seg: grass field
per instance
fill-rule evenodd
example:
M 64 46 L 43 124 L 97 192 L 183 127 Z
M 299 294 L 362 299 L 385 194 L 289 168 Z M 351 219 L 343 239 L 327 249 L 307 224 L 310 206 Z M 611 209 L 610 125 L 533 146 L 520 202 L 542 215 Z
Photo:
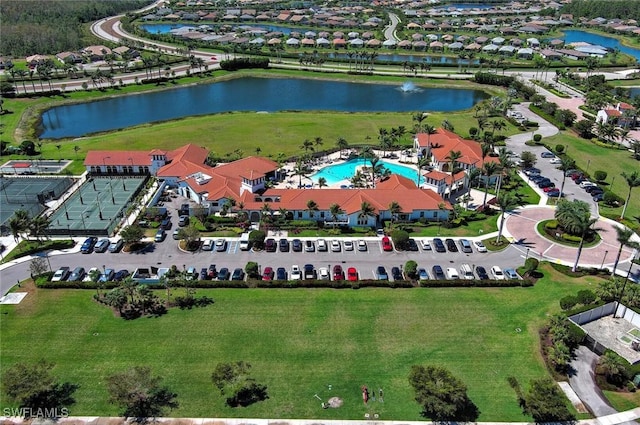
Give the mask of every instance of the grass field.
M 180 406 L 171 416 L 362 419 L 364 413 L 379 413 L 381 419 L 412 420 L 421 419 L 406 378 L 411 364 L 443 364 L 468 385 L 470 398 L 479 406 L 482 421 L 513 421 L 530 420 L 522 416 L 514 393 L 505 378 L 515 375 L 526 388 L 530 379 L 547 375 L 539 354 L 537 330 L 547 314 L 558 309 L 558 299 L 594 283 L 596 278 L 568 279 L 544 265 L 545 277 L 531 288 L 477 289 L 416 289 L 400 290 L 378 289 L 344 290 L 199 290 L 215 299 L 215 305 L 190 311 L 173 310 L 161 318 L 126 321 L 114 317 L 110 310 L 92 301 L 93 291 L 69 290 L 34 290 L 19 306 L 0 306 L 2 370 L 19 361 L 33 362 L 43 357 L 56 363 L 55 373 L 61 378 L 80 385 L 71 415 L 116 415 L 118 410 L 108 404 L 104 378 L 133 365 L 150 365 L 179 396 Z M 254 378 L 268 386 L 269 400 L 237 411 L 224 406 L 209 377 L 217 362 L 243 360 L 252 363 Z M 359 386 L 385 389 L 385 403 L 373 402 L 363 406 Z M 338 410 L 322 410 L 315 394 L 326 400 L 333 395 L 344 398 L 344 406 Z

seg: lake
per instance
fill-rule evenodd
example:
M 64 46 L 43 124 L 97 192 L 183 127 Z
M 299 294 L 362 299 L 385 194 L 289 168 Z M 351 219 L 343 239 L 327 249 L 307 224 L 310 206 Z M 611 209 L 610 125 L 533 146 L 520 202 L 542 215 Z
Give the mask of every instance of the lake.
M 171 120 L 191 116 L 233 111 L 254 111 L 258 112 L 295 111 L 388 112 L 432 111 L 455 111 L 468 109 L 480 101 L 489 98 L 488 94 L 480 90 L 443 88 L 415 88 L 410 84 L 403 85 L 404 90 L 398 85 L 374 84 L 288 78 L 264 78 L 246 77 L 207 84 L 190 86 L 150 93 L 115 97 L 98 101 L 54 107 L 43 113 L 39 130 L 41 139 L 54 139 L 84 136 L 93 133 L 115 130 L 152 122 Z
M 621 52 L 632 56 L 638 60 L 640 60 L 640 49 L 633 48 L 625 46 L 617 39 L 615 38 L 578 30 L 565 30 L 563 39 L 565 43 L 580 42 L 584 42 L 608 48 L 617 48 Z

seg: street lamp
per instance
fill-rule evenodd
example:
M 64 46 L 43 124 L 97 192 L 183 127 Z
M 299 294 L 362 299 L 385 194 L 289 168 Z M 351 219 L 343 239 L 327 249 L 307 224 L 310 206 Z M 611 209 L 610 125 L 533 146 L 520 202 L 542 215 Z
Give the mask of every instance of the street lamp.
M 608 253 L 608 250 L 605 250 L 605 251 L 601 265 L 600 270 L 602 270 Z
M 526 253 L 525 260 L 525 264 L 528 259 L 529 253 L 530 252 L 530 248 L 527 248 Z

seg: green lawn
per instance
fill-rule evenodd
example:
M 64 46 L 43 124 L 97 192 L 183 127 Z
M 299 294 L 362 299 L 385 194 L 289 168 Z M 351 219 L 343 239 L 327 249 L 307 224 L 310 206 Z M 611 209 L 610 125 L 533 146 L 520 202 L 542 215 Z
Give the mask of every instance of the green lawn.
M 529 380 L 547 375 L 539 354 L 537 329 L 549 312 L 558 310 L 558 299 L 596 282 L 594 278 L 568 279 L 544 265 L 546 277 L 530 288 L 478 289 L 454 289 L 268 290 L 199 290 L 217 300 L 213 306 L 189 311 L 174 310 L 160 318 L 123 321 L 92 300 L 93 291 L 69 290 L 35 290 L 19 306 L 0 306 L 2 370 L 17 362 L 45 358 L 56 363 L 55 373 L 61 378 L 80 385 L 71 415 L 114 415 L 119 412 L 107 402 L 104 378 L 133 365 L 150 365 L 179 396 L 180 408 L 172 416 L 203 417 L 251 417 L 361 419 L 364 413 L 379 413 L 381 419 L 412 420 L 421 419 L 406 378 L 412 364 L 443 364 L 468 385 L 470 398 L 479 406 L 482 421 L 513 421 L 530 420 L 522 416 L 514 393 L 505 378 L 515 375 L 526 388 Z M 236 411 L 225 406 L 208 378 L 217 362 L 243 360 L 252 363 L 254 378 L 268 386 L 270 400 Z M 385 389 L 385 401 L 363 406 L 359 386 Z M 344 406 L 338 410 L 322 410 L 315 394 L 325 400 L 332 395 L 344 398 Z M 9 405 L 3 398 L 0 404 Z

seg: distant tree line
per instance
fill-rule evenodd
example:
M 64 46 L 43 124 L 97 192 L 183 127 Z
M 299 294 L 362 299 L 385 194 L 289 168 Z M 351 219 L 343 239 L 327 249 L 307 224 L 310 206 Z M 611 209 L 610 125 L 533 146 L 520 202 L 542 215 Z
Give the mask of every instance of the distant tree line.
M 76 51 L 87 45 L 94 44 L 95 40 L 87 31 L 84 24 L 106 17 L 145 6 L 149 2 L 145 0 L 121 0 L 117 1 L 97 0 L 78 0 L 74 1 L 54 0 L 33 0 L 29 1 L 7 0 L 0 2 L 0 14 L 2 21 L 2 37 L 0 37 L 0 54 L 15 57 L 24 57 L 34 54 L 53 54 L 64 51 Z
M 636 0 L 573 0 L 572 2 L 564 4 L 561 9 L 561 13 L 572 14 L 576 18 L 585 17 L 590 19 L 600 17 L 607 19 L 631 19 L 640 20 L 640 9 Z

